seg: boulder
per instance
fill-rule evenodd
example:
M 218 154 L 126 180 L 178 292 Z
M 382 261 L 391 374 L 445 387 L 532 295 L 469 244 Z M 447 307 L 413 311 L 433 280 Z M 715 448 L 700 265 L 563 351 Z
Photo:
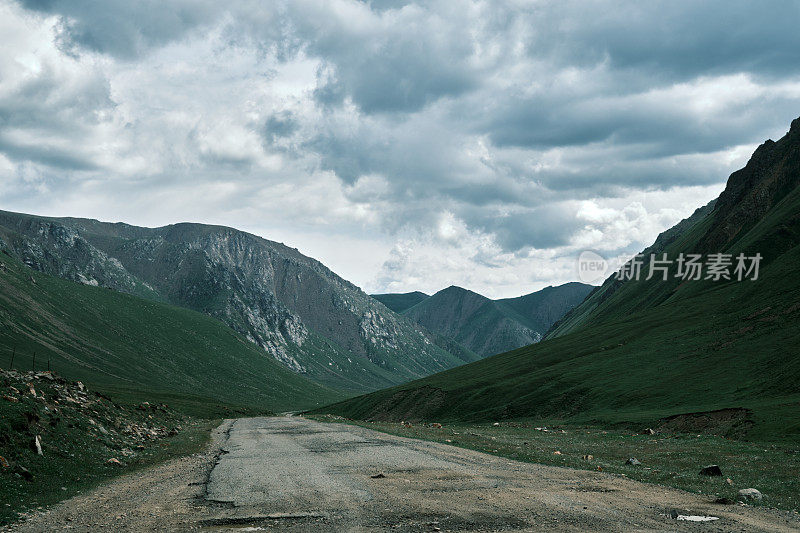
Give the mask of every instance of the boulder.
M 745 501 L 758 501 L 762 500 L 763 496 L 759 490 L 752 488 L 746 488 L 738 491 L 738 499 Z
M 700 475 L 713 476 L 722 476 L 722 471 L 718 465 L 710 465 L 701 469 L 699 473 Z
M 641 462 L 637 459 L 634 457 L 632 457 L 627 460 L 625 464 L 627 465 L 634 466 L 640 466 L 641 464 Z

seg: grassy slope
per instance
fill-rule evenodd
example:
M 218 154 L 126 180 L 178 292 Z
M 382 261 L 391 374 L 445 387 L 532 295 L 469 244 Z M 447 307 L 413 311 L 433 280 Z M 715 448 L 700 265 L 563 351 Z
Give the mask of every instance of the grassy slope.
M 800 189 L 795 189 L 728 251 L 745 249 L 766 255 L 759 281 L 736 283 L 689 282 L 681 285 L 651 281 L 620 288 L 614 308 L 592 325 L 563 336 L 422 379 L 412 383 L 349 400 L 324 410 L 352 418 L 419 418 L 431 420 L 484 420 L 538 417 L 565 419 L 578 423 L 649 423 L 673 414 L 736 407 L 751 408 L 754 425 L 748 436 L 757 440 L 800 439 L 800 333 L 796 325 L 800 317 L 800 280 L 796 277 L 800 253 L 800 222 Z M 703 222 L 666 247 L 669 253 L 686 248 L 704 232 Z
M 536 341 L 534 332 L 526 332 L 523 318 L 518 316 L 515 310 L 501 308 L 500 304 L 474 292 L 459 287 L 451 286 L 439 292 L 404 311 L 404 315 L 429 330 L 452 339 L 483 357 L 491 355 Z
M 195 414 L 217 413 L 221 405 L 247 407 L 262 411 L 280 411 L 314 406 L 342 396 L 288 370 L 218 321 L 196 312 L 151 301 L 101 288 L 85 286 L 35 272 L 3 254 L 0 258 L 6 268 L 0 270 L 0 365 L 8 369 L 12 353 L 16 347 L 15 368 L 31 369 L 35 351 L 37 369 L 46 369 L 48 358 L 53 369 L 68 378 L 83 380 L 99 390 L 111 393 L 122 401 L 144 399 L 162 401 Z
M 407 309 L 430 297 L 428 295 L 419 291 L 413 291 L 415 292 L 403 293 L 397 293 L 375 294 L 370 296 L 382 303 L 391 310 L 397 313 L 402 313 Z
M 536 292 L 518 297 L 496 300 L 496 304 L 507 314 L 534 331 L 543 332 L 547 331 L 553 323 L 572 307 L 580 303 L 592 290 L 592 286 L 576 282 L 572 282 L 557 286 L 550 286 Z

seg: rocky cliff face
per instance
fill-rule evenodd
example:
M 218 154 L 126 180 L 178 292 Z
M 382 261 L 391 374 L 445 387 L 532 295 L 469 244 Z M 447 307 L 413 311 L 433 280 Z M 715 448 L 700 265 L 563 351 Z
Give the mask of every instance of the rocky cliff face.
M 153 229 L 78 219 L 52 219 L 0 212 L 0 236 L 10 250 L 32 268 L 77 282 L 103 286 L 193 309 L 220 319 L 291 369 L 332 386 L 353 390 L 366 390 L 390 385 L 443 370 L 464 362 L 464 354 L 456 356 L 436 344 L 444 344 L 420 327 L 390 311 L 317 261 L 302 255 L 297 250 L 230 228 L 192 224 L 180 224 Z
M 714 253 L 724 249 L 729 243 L 742 235 L 800 183 L 800 117 L 791 122 L 790 132 L 776 142 L 769 139 L 756 149 L 745 167 L 733 173 L 729 178 L 725 189 L 716 202 L 712 226 L 700 244 L 700 251 Z

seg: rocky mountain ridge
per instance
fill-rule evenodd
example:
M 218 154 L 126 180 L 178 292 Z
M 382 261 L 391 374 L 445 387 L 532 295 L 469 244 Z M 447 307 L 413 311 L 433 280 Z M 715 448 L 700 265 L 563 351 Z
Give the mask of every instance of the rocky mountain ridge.
M 0 212 L 0 237 L 8 251 L 35 270 L 81 283 L 100 286 L 200 311 L 221 320 L 294 371 L 339 389 L 364 390 L 397 383 L 446 369 L 475 358 L 465 350 L 454 355 L 436 344 L 442 341 L 411 321 L 401 318 L 320 263 L 284 245 L 230 228 L 184 223 L 154 229 L 71 218 L 59 219 Z

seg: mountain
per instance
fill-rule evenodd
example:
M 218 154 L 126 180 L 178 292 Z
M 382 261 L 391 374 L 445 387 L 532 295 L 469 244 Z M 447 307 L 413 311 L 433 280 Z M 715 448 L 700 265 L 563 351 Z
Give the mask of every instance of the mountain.
M 415 292 L 403 293 L 395 293 L 373 294 L 372 297 L 384 304 L 388 308 L 397 313 L 402 313 L 411 307 L 430 297 L 428 295 L 419 291 L 413 291 Z
M 318 405 L 344 396 L 289 370 L 270 357 L 265 357 L 261 349 L 217 320 L 197 312 L 98 287 L 75 283 L 34 271 L 14 258 L 4 249 L 0 259 L 0 366 L 28 371 L 51 369 L 70 379 L 91 383 L 94 389 L 113 394 L 115 400 L 160 401 L 194 414 L 220 416 L 222 407 L 251 407 L 260 412 L 267 410 L 278 411 Z
M 468 349 L 484 357 L 538 342 L 551 325 L 568 311 L 581 302 L 593 287 L 579 283 L 569 283 L 558 287 L 548 287 L 540 291 L 516 298 L 492 300 L 469 290 L 454 286 L 444 289 L 429 297 L 420 292 L 401 294 L 386 294 L 373 296 L 394 310 L 413 320 L 427 329 L 454 340 Z M 415 300 L 419 300 L 415 305 L 408 305 Z
M 489 358 L 419 380 L 326 407 L 324 411 L 353 418 L 487 421 L 491 420 L 537 418 L 578 423 L 665 426 L 683 424 L 693 429 L 756 439 L 797 441 L 800 437 L 800 283 L 797 266 L 800 262 L 800 119 L 796 119 L 786 137 L 760 145 L 744 168 L 732 174 L 720 198 L 660 237 L 652 247 L 674 260 L 682 253 L 717 254 L 762 256 L 757 279 L 676 279 L 678 264 L 669 265 L 667 282 L 659 276 L 621 281 L 612 276 L 559 324 L 543 342 Z
M 553 324 L 560 319 L 568 312 L 580 304 L 594 288 L 593 286 L 577 282 L 572 282 L 557 286 L 550 286 L 536 292 L 514 298 L 503 299 L 495 301 L 501 308 L 506 309 L 510 315 L 512 310 L 522 321 L 525 325 L 533 330 L 542 334 L 548 331 Z
M 88 285 L 105 287 L 156 301 L 188 308 L 219 319 L 290 370 L 340 390 L 365 391 L 400 383 L 452 367 L 477 358 L 463 349 L 454 355 L 436 344 L 446 345 L 446 341 L 394 313 L 321 264 L 284 245 L 227 227 L 182 223 L 155 229 L 72 218 L 49 218 L 0 211 L 0 237 L 9 253 L 35 270 Z

